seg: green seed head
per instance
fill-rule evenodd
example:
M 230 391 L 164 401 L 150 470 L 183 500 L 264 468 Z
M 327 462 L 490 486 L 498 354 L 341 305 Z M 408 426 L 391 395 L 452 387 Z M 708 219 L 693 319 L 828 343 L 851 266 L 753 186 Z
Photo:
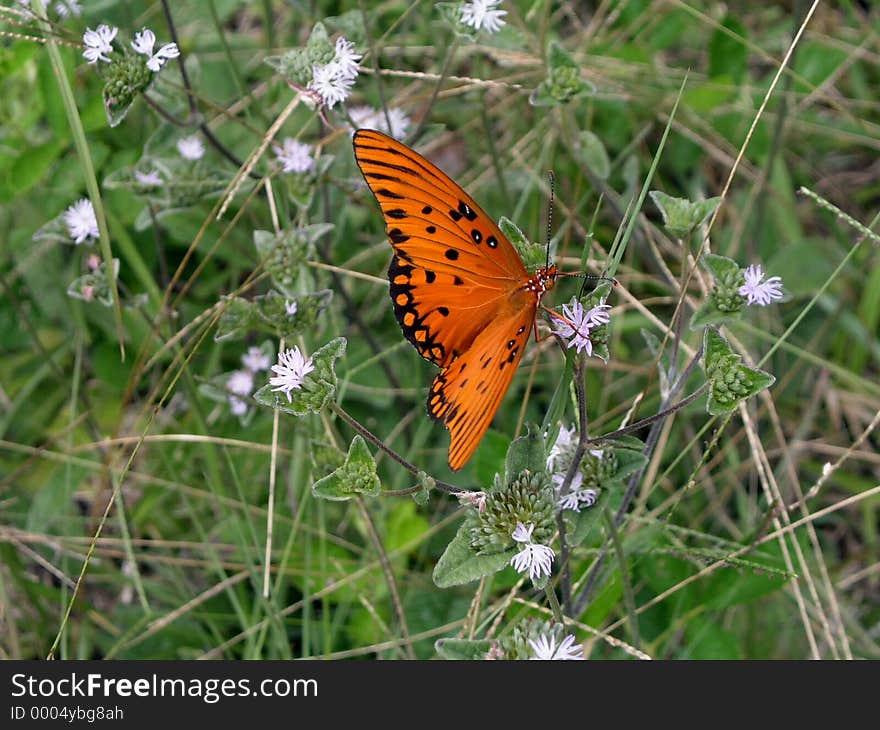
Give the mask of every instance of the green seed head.
M 531 538 L 533 542 L 548 545 L 555 531 L 555 503 L 553 490 L 545 473 L 533 474 L 524 470 L 509 484 L 486 494 L 485 510 L 470 517 L 471 547 L 479 554 L 493 554 L 514 547 L 515 543 L 511 536 L 520 521 L 525 525 L 534 524 L 535 528 Z

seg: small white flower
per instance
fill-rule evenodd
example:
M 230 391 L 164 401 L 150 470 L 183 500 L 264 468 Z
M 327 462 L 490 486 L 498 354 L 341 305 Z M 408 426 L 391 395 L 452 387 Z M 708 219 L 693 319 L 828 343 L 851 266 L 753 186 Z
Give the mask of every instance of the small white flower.
M 279 353 L 278 364 L 271 366 L 272 372 L 276 373 L 276 377 L 270 377 L 269 383 L 273 386 L 272 391 L 280 391 L 286 394 L 288 402 L 292 401 L 290 391 L 294 389 L 300 389 L 305 376 L 314 370 L 312 358 L 305 358 L 297 346 Z
M 270 358 L 258 347 L 253 346 L 248 349 L 246 354 L 242 356 L 241 360 L 246 369 L 253 373 L 260 371 L 268 370 L 270 366 Z
M 352 135 L 357 128 L 375 129 L 384 132 L 397 139 L 403 139 L 412 123 L 409 117 L 399 108 L 391 107 L 387 109 L 387 116 L 381 109 L 377 109 L 367 106 L 360 106 L 348 110 L 354 126 L 351 130 Z
M 764 275 L 761 265 L 751 265 L 745 271 L 745 284 L 739 288 L 738 293 L 747 298 L 747 305 L 757 304 L 765 306 L 775 300 L 783 297 L 781 276 L 773 276 L 762 282 Z
M 89 199 L 84 198 L 79 200 L 66 209 L 63 215 L 63 221 L 67 228 L 70 236 L 78 246 L 88 238 L 99 239 L 99 230 L 93 205 Z
M 188 137 L 182 138 L 177 142 L 177 148 L 180 154 L 186 159 L 192 161 L 198 160 L 202 158 L 205 152 L 204 144 L 198 135 L 193 135 Z
M 150 56 L 152 55 L 156 39 L 155 35 L 150 29 L 145 29 L 135 33 L 135 39 L 131 43 L 131 47 L 139 54 Z
M 178 47 L 175 43 L 164 44 L 154 55 L 153 50 L 156 40 L 155 34 L 150 29 L 145 29 L 135 34 L 135 40 L 131 42 L 132 48 L 139 54 L 149 56 L 146 62 L 147 68 L 154 72 L 158 72 L 167 60 L 178 57 L 180 54 Z
M 553 472 L 558 470 L 558 463 L 563 455 L 568 456 L 568 452 L 574 444 L 574 428 L 569 429 L 562 423 L 556 441 L 551 449 L 547 459 L 547 470 Z
M 525 526 L 522 522 L 518 522 L 516 527 L 511 536 L 517 542 L 523 543 L 523 549 L 511 558 L 511 565 L 520 573 L 528 572 L 532 581 L 535 582 L 545 575 L 550 575 L 552 568 L 552 562 L 556 554 L 550 547 L 532 543 L 531 538 L 535 525 L 531 524 Z
M 95 291 L 95 287 L 92 285 L 83 285 L 82 292 L 83 300 L 87 302 L 92 301 L 94 297 Z
M 100 257 L 96 254 L 93 253 L 88 256 L 86 260 L 87 267 L 91 271 L 97 271 L 100 265 L 101 261 Z
M 339 72 L 342 77 L 353 79 L 357 76 L 360 70 L 359 63 L 363 55 L 354 52 L 354 44 L 341 37 L 337 39 L 335 46 L 335 55 L 333 60 L 339 67 Z
M 598 490 L 592 488 L 582 489 L 577 489 L 574 485 L 571 491 L 557 501 L 558 506 L 563 509 L 570 509 L 580 513 L 580 508 L 587 508 L 593 506 L 596 502 L 598 498 Z
M 72 16 L 79 17 L 82 13 L 82 9 L 78 0 L 60 0 L 55 3 L 55 10 L 59 17 L 63 19 Z
M 529 643 L 532 649 L 534 654 L 531 658 L 533 660 L 583 660 L 583 650 L 580 645 L 576 645 L 576 641 L 574 635 L 567 635 L 557 646 L 555 636 L 540 635 L 537 640 L 529 639 Z
M 83 55 L 91 65 L 100 60 L 107 62 L 111 60 L 106 54 L 112 53 L 113 49 L 112 42 L 118 32 L 118 28 L 109 26 L 105 24 L 100 24 L 96 30 L 87 29 L 83 36 L 83 42 L 86 47 Z
M 313 156 L 312 146 L 289 137 L 286 137 L 281 146 L 273 146 L 277 161 L 283 166 L 283 172 L 305 173 L 313 169 L 315 165 L 315 160 Z
M 153 186 L 153 187 L 161 185 L 163 182 L 161 175 L 158 170 L 154 169 L 146 173 L 135 169 L 134 175 L 137 181 L 144 186 Z
M 568 341 L 568 348 L 576 347 L 578 354 L 585 349 L 588 356 L 592 355 L 592 342 L 589 337 L 590 329 L 606 324 L 610 321 L 610 314 L 606 311 L 610 306 L 602 303 L 585 312 L 581 303 L 575 300 L 571 306 L 563 305 L 563 313 L 568 322 L 557 319 L 558 327 L 552 331 Z
M 229 399 L 230 410 L 233 415 L 240 416 L 244 415 L 247 411 L 248 405 L 246 401 L 235 396 L 230 396 Z
M 285 300 L 285 310 L 287 315 L 292 317 L 297 313 L 298 309 L 298 304 L 295 299 L 294 301 Z
M 319 95 L 323 104 L 329 108 L 333 107 L 336 103 L 344 101 L 350 93 L 354 83 L 355 77 L 345 75 L 342 68 L 338 62 L 333 61 L 323 66 L 317 65 L 313 66 L 313 78 L 308 87 Z
M 252 394 L 254 385 L 253 374 L 249 369 L 237 370 L 230 375 L 226 383 L 227 390 L 236 395 L 243 396 L 247 396 Z
M 146 65 L 151 71 L 156 72 L 160 70 L 167 60 L 179 57 L 180 53 L 179 49 L 176 43 L 166 43 L 154 54 L 147 60 Z
M 490 33 L 494 33 L 501 29 L 506 23 L 503 18 L 508 11 L 496 9 L 502 0 L 474 0 L 464 4 L 460 11 L 460 20 L 463 24 L 468 25 L 479 31 L 483 29 Z
M 531 543 L 531 536 L 534 530 L 535 525 L 531 523 L 526 527 L 522 522 L 518 522 L 516 527 L 511 536 L 516 542 Z

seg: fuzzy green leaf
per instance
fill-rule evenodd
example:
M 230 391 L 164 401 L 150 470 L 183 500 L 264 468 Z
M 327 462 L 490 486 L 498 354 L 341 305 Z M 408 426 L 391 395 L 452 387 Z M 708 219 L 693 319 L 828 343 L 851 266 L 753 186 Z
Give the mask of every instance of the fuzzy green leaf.
M 689 325 L 690 330 L 695 331 L 703 328 L 709 325 L 718 325 L 728 323 L 741 318 L 741 311 L 737 312 L 724 312 L 719 310 L 714 304 L 712 300 L 707 300 L 695 311 L 691 318 Z
M 740 271 L 740 265 L 735 261 L 727 257 L 715 254 L 707 253 L 701 257 L 701 262 L 706 270 L 710 272 L 715 280 L 724 280 L 725 278 L 737 275 Z
M 320 315 L 330 304 L 333 294 L 332 290 L 322 290 L 290 299 L 274 291 L 254 298 L 254 322 L 261 329 L 281 338 L 289 339 L 312 328 Z M 288 313 L 288 305 L 292 306 L 296 304 L 294 314 Z
M 513 441 L 508 449 L 505 461 L 505 474 L 507 482 L 511 481 L 524 471 L 528 470 L 531 474 L 536 474 L 546 470 L 546 448 L 543 436 L 538 427 L 527 423 L 525 435 Z
M 438 561 L 433 572 L 434 583 L 442 589 L 475 581 L 485 576 L 493 574 L 507 566 L 518 550 L 514 548 L 498 553 L 483 555 L 477 555 L 470 546 L 471 535 L 469 523 L 466 519 Z
M 377 474 L 375 461 L 364 439 L 359 435 L 355 435 L 352 441 L 344 463 L 330 474 L 315 482 L 312 487 L 312 493 L 317 497 L 335 501 L 346 501 L 358 494 L 363 494 L 367 496 L 377 496 L 381 490 L 381 484 Z
M 224 297 L 223 301 L 227 303 L 219 320 L 214 337 L 215 341 L 243 338 L 251 329 L 255 314 L 255 306 L 250 302 L 242 298 L 234 297 Z
M 546 252 L 544 246 L 539 243 L 534 243 L 530 242 L 514 222 L 503 216 L 498 221 L 499 228 L 512 244 L 528 270 L 532 270 L 538 266 L 543 265 L 546 259 Z
M 720 203 L 720 197 L 716 197 L 697 202 L 693 202 L 683 198 L 676 198 L 657 190 L 652 190 L 649 194 L 663 216 L 664 225 L 669 233 L 678 238 L 683 238 L 689 235 L 711 215 Z
M 96 270 L 77 278 L 68 286 L 67 293 L 70 297 L 89 302 L 96 301 L 105 306 L 111 306 L 113 302 L 112 289 L 112 280 L 118 277 L 119 265 L 119 259 L 114 258 L 112 278 L 107 276 L 105 263 L 101 262 Z
M 287 229 L 278 234 L 270 231 L 254 230 L 253 241 L 258 254 L 271 278 L 275 287 L 288 297 L 295 297 L 298 291 L 296 285 L 302 264 L 314 256 L 314 243 L 322 236 L 333 230 L 333 224 L 313 224 L 300 228 Z
M 580 69 L 575 61 L 557 41 L 552 41 L 549 46 L 547 64 L 547 77 L 533 92 L 530 96 L 529 101 L 533 106 L 553 106 L 565 104 L 579 98 L 587 96 L 595 92 L 595 88 L 592 84 L 581 78 Z
M 451 660 L 480 660 L 485 659 L 487 654 L 493 645 L 493 641 L 488 639 L 476 640 L 472 640 L 449 638 L 436 640 L 434 647 L 437 653 L 441 658 Z
M 606 180 L 610 174 L 610 162 L 608 154 L 602 141 L 596 134 L 589 130 L 581 131 L 579 139 L 580 145 L 575 149 L 578 155 L 590 170 L 602 180 Z
M 704 366 L 709 382 L 709 397 L 707 403 L 707 411 L 712 415 L 721 415 L 733 411 L 742 400 L 746 399 L 771 386 L 775 381 L 775 376 L 756 368 L 747 367 L 741 363 L 741 357 L 733 351 L 726 339 L 715 328 L 707 327 L 704 336 Z

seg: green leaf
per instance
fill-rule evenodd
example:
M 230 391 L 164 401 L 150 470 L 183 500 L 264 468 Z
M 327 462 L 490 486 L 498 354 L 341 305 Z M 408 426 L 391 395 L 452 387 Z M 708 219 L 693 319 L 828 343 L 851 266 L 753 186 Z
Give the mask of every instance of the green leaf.
M 553 41 L 549 44 L 547 66 L 547 77 L 532 93 L 529 98 L 529 102 L 534 106 L 554 106 L 568 103 L 576 99 L 590 95 L 595 92 L 595 88 L 592 84 L 581 78 L 580 69 L 575 61 L 557 41 Z
M 413 499 L 418 506 L 426 506 L 429 502 L 431 490 L 435 488 L 436 484 L 436 480 L 425 472 L 419 471 L 417 475 L 417 479 L 420 489 L 412 494 Z
M 704 328 L 708 325 L 718 325 L 728 323 L 741 318 L 743 312 L 725 312 L 721 311 L 715 306 L 711 300 L 707 300 L 695 311 L 691 318 L 688 328 L 694 331 Z
M 602 141 L 596 134 L 589 130 L 581 131 L 579 139 L 579 144 L 576 148 L 576 152 L 578 156 L 590 170 L 602 180 L 606 180 L 610 174 L 610 162 L 608 154 Z
M 510 563 L 517 550 L 514 548 L 498 553 L 486 555 L 478 555 L 470 548 L 470 522 L 466 519 L 438 561 L 433 572 L 434 584 L 441 588 L 446 588 L 471 582 L 500 571 Z
M 646 465 L 648 459 L 644 452 L 644 445 L 640 441 L 641 448 L 630 448 L 620 445 L 616 445 L 612 447 L 616 463 L 614 472 L 607 477 L 608 482 L 620 482 Z
M 255 306 L 250 302 L 242 298 L 233 296 L 234 297 L 223 297 L 222 301 L 226 303 L 224 310 L 218 322 L 217 329 L 214 336 L 215 341 L 241 338 L 248 334 L 252 326 L 255 315 Z
M 740 272 L 740 267 L 738 263 L 732 259 L 716 254 L 706 253 L 701 258 L 701 262 L 705 268 L 709 271 L 716 280 L 722 280 L 728 277 L 736 275 Z
M 733 411 L 742 400 L 746 399 L 771 386 L 776 381 L 774 376 L 760 369 L 747 367 L 741 363 L 741 357 L 733 351 L 725 338 L 714 327 L 707 327 L 704 336 L 704 366 L 709 382 L 709 396 L 706 410 L 712 415 L 721 415 Z
M 545 248 L 542 244 L 530 242 L 514 222 L 503 216 L 498 220 L 498 225 L 503 234 L 508 238 L 520 256 L 526 268 L 531 270 L 544 264 L 546 260 L 546 252 Z
M 253 397 L 259 403 L 299 417 L 320 412 L 334 398 L 337 382 L 337 378 L 334 368 L 335 361 L 344 354 L 346 347 L 346 339 L 339 337 L 331 341 L 314 353 L 311 359 L 314 369 L 303 380 L 301 389 L 292 390 L 288 396 L 280 392 L 272 390 L 272 386 L 268 384 L 259 389 Z
M 96 301 L 108 307 L 113 304 L 112 287 L 112 281 L 118 277 L 120 259 L 114 258 L 112 279 L 107 276 L 105 263 L 101 262 L 96 270 L 77 278 L 68 286 L 67 293 L 70 297 L 89 302 Z
M 488 639 L 476 640 L 470 640 L 450 638 L 436 640 L 434 647 L 437 653 L 441 658 L 452 660 L 480 660 L 485 659 L 493 644 L 493 641 Z
M 683 198 L 676 198 L 657 190 L 652 190 L 649 194 L 655 204 L 660 211 L 664 221 L 664 226 L 670 234 L 677 238 L 683 238 L 689 235 L 713 213 L 720 203 L 720 197 L 716 197 L 697 202 L 693 202 Z
M 527 470 L 534 475 L 546 470 L 546 449 L 543 436 L 538 427 L 532 424 L 527 424 L 525 435 L 513 441 L 508 449 L 505 462 L 505 476 L 508 483 L 514 479 L 521 473 Z
M 330 304 L 333 294 L 332 290 L 322 290 L 291 299 L 273 290 L 254 299 L 254 323 L 261 329 L 281 338 L 289 339 L 310 329 L 314 326 L 319 316 Z M 295 305 L 295 310 L 293 314 L 288 313 L 288 305 Z
M 734 85 L 739 86 L 742 82 L 747 70 L 748 49 L 746 40 L 747 36 L 747 29 L 734 15 L 727 15 L 715 30 L 710 38 L 708 46 L 709 64 L 709 77 L 715 79 L 724 76 L 731 80 Z
M 69 140 L 54 140 L 43 144 L 25 148 L 18 156 L 13 163 L 10 170 L 10 179 L 9 184 L 20 194 L 28 190 L 38 181 L 45 178 L 49 168 L 55 161 L 60 153 L 65 147 L 68 141 Z
M 367 496 L 377 496 L 381 490 L 381 484 L 377 474 L 375 461 L 363 438 L 359 435 L 355 435 L 352 441 L 344 463 L 330 474 L 315 482 L 312 487 L 312 493 L 317 497 L 335 501 L 346 501 L 358 494 L 363 494 Z
M 302 265 L 309 259 L 314 257 L 316 241 L 333 230 L 334 224 L 322 223 L 297 228 L 287 229 L 278 234 L 263 230 L 254 230 L 253 241 L 258 254 L 271 278 L 275 287 L 288 297 L 295 297 L 299 291 L 296 286 Z

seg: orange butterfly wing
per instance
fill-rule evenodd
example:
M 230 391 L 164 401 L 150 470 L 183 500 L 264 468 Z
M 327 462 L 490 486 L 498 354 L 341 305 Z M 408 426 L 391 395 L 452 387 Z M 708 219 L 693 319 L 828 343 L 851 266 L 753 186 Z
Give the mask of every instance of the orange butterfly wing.
M 386 232 L 395 253 L 389 268 L 390 292 L 396 316 L 404 334 L 423 357 L 443 368 L 434 380 L 428 402 L 429 415 L 444 422 L 450 433 L 449 464 L 458 470 L 472 454 L 490 424 L 509 385 L 535 318 L 538 296 L 522 289 L 530 277 L 514 247 L 487 214 L 452 180 L 428 160 L 396 140 L 380 132 L 362 129 L 355 132 L 353 141 L 356 160 L 385 217 Z M 470 376 L 478 370 L 485 370 L 484 377 Z

